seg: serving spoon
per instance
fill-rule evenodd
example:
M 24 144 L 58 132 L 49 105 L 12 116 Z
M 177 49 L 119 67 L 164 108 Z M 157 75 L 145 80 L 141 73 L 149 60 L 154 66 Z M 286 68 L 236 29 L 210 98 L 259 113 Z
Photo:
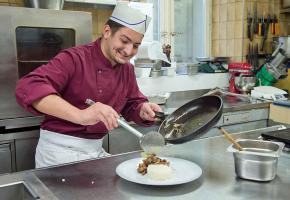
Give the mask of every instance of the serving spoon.
M 238 143 L 236 141 L 224 128 L 220 127 L 219 129 L 225 137 L 227 139 L 234 145 L 234 147 L 240 151 L 243 151 L 243 147 Z
M 139 138 L 140 145 L 143 150 L 147 153 L 149 154 L 154 153 L 156 154 L 160 152 L 165 145 L 165 140 L 163 136 L 158 132 L 154 131 L 151 131 L 145 134 L 143 134 L 136 129 L 131 126 L 126 122 L 123 120 L 119 118 L 117 120 L 118 124 Z M 85 103 L 88 105 L 92 105 L 96 103 L 94 101 L 90 99 L 86 99 Z

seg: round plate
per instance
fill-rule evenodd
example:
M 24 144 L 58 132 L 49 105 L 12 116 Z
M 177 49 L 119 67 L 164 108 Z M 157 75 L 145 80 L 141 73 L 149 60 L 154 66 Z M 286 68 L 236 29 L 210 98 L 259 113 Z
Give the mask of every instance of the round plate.
M 162 159 L 164 159 L 168 160 L 173 171 L 173 173 L 169 179 L 163 180 L 156 180 L 150 179 L 147 175 L 143 175 L 137 172 L 138 164 L 141 163 L 144 158 L 137 158 L 125 161 L 118 165 L 116 169 L 116 173 L 122 178 L 129 181 L 140 184 L 149 185 L 176 185 L 186 183 L 194 180 L 199 178 L 202 174 L 202 171 L 200 167 L 196 164 L 192 162 L 182 159 L 170 157 L 162 157 Z

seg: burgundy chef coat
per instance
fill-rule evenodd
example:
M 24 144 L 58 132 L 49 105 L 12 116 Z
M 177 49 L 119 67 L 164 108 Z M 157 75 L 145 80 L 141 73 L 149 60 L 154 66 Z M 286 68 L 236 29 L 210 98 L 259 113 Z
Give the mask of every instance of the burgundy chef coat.
M 133 66 L 129 63 L 125 64 L 119 64 L 113 67 L 109 61 L 103 54 L 100 47 L 100 38 L 92 43 L 71 48 L 61 51 L 57 56 L 50 60 L 48 64 L 40 66 L 30 73 L 19 80 L 16 89 L 16 99 L 19 104 L 31 113 L 38 115 L 42 114 L 33 108 L 32 103 L 37 100 L 50 94 L 57 94 L 70 103 L 80 109 L 89 107 L 85 103 L 85 99 L 89 98 L 96 102 L 100 102 L 111 106 L 128 121 L 134 121 L 138 124 L 147 126 L 152 123 L 141 120 L 139 114 L 142 103 L 148 101 L 146 97 L 140 92 L 137 84 Z M 95 125 L 87 126 L 72 123 L 46 114 L 45 118 L 41 125 L 41 128 L 47 130 L 82 138 L 93 139 L 98 139 L 103 137 L 107 132 L 105 125 L 101 122 Z

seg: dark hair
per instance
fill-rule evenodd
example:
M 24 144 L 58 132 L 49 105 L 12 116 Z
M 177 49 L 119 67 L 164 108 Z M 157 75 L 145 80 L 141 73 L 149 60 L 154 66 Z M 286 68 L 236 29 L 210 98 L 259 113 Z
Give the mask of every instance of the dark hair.
M 125 27 L 125 26 L 118 23 L 110 19 L 106 22 L 106 25 L 109 25 L 112 31 L 112 35 L 113 35 L 121 28 Z

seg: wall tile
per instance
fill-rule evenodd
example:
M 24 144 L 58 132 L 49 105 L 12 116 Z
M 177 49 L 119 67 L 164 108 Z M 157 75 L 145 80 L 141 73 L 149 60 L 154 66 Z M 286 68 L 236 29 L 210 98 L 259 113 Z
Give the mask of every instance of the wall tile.
M 222 56 L 227 56 L 227 40 L 219 40 L 219 54 L 217 55 Z
M 212 43 L 212 54 L 211 52 L 212 56 L 218 56 L 219 54 L 219 40 L 213 40 Z
M 227 55 L 225 56 L 230 56 L 230 57 L 234 56 L 235 46 L 234 47 L 235 43 L 234 39 L 229 39 L 231 40 L 227 40 Z
M 220 23 L 216 22 L 212 24 L 212 39 L 214 40 L 219 39 L 219 24 Z
M 211 21 L 215 22 L 219 22 L 219 12 L 220 6 L 218 5 L 214 5 L 213 8 L 212 18 L 213 20 Z
M 228 22 L 227 23 L 227 39 L 234 39 L 235 33 L 235 22 L 234 21 L 230 21 Z
M 234 32 L 235 32 L 234 37 L 234 38 L 238 39 L 236 38 L 242 38 L 243 36 L 243 25 L 242 21 L 235 21 L 234 27 L 235 25 Z
M 219 38 L 222 39 L 227 39 L 227 22 L 223 22 L 219 23 Z
M 243 16 L 243 3 L 241 2 L 236 2 L 235 7 L 235 19 L 238 20 L 242 20 Z
M 231 3 L 227 5 L 228 9 L 227 10 L 227 20 L 230 21 L 234 21 L 235 19 L 235 3 Z
M 220 0 L 212 0 L 212 5 L 216 5 L 220 4 Z
M 220 13 L 219 17 L 220 17 L 219 21 L 222 22 L 228 21 L 227 20 L 227 4 L 221 4 L 220 7 L 219 13 Z
M 243 44 L 241 39 L 235 39 L 235 43 L 234 46 L 235 44 L 235 48 L 234 55 L 237 56 L 242 56 L 242 46 Z

